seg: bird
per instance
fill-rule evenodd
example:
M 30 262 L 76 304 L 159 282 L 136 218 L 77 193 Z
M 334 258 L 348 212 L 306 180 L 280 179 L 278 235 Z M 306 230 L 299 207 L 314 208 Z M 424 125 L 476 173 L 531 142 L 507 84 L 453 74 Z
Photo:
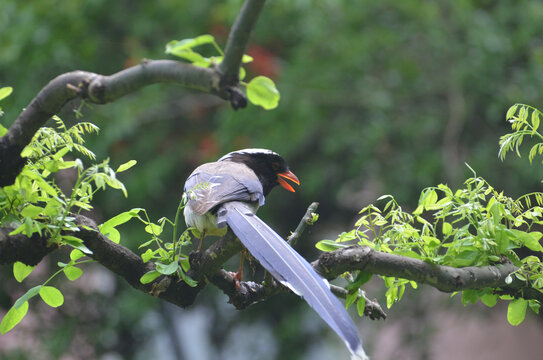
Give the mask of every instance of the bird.
M 206 163 L 196 168 L 188 177 L 184 186 L 184 195 L 187 200 L 183 212 L 187 226 L 194 228 L 201 234 L 199 250 L 204 236 L 210 235 L 223 236 L 229 227 L 255 259 L 279 282 L 304 299 L 317 313 L 339 336 L 345 343 L 351 355 L 352 360 L 369 360 L 364 350 L 357 329 L 342 303 L 334 296 L 327 281 L 318 274 L 309 263 L 290 246 L 287 242 L 255 214 L 258 208 L 264 204 L 266 197 L 277 184 L 290 192 L 296 192 L 291 183 L 300 185 L 300 181 L 290 169 L 286 161 L 277 153 L 267 149 L 251 148 L 231 152 L 223 156 L 215 162 Z M 240 281 L 241 265 L 237 275 Z

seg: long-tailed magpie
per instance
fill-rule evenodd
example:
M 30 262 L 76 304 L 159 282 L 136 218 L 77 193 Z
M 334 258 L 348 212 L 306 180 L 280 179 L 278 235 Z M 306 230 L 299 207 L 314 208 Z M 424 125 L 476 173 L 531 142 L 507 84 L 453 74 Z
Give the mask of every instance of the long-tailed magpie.
M 248 250 L 275 279 L 302 297 L 339 336 L 346 344 L 351 354 L 352 359 L 368 359 L 364 351 L 356 328 L 341 302 L 331 292 L 327 281 L 320 277 L 308 262 L 289 246 L 287 242 L 259 218 L 255 214 L 258 208 L 264 204 L 265 198 L 275 186 L 279 185 L 291 192 L 295 191 L 288 181 L 300 185 L 299 179 L 290 171 L 285 160 L 278 154 L 270 150 L 262 149 L 245 149 L 226 154 L 216 162 L 204 164 L 195 169 L 186 181 L 184 188 L 188 201 L 184 211 L 185 220 L 188 226 L 196 228 L 202 235 L 225 235 L 228 225 Z

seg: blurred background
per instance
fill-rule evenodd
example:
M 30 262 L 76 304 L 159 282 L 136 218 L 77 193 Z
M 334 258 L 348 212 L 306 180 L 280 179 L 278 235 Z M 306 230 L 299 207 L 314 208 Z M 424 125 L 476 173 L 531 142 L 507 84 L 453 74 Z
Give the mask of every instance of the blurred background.
M 391 194 L 407 209 L 414 209 L 423 187 L 445 183 L 455 188 L 470 174 L 464 163 L 511 197 L 541 189 L 541 166 L 511 157 L 502 162 L 497 157 L 499 137 L 509 130 L 504 118 L 507 108 L 517 101 L 541 107 L 543 75 L 543 1 L 431 1 L 269 0 L 259 20 L 247 52 L 256 60 L 247 65 L 248 78 L 261 74 L 273 78 L 281 94 L 280 106 L 272 112 L 251 106 L 236 112 L 220 99 L 172 85 L 154 85 L 105 106 L 84 106 L 84 119 L 101 127 L 101 134 L 89 137 L 87 144 L 101 160 L 110 156 L 113 167 L 135 158 L 139 164 L 121 176 L 129 192 L 128 200 L 120 192 L 108 191 L 97 196 L 93 216 L 98 223 L 133 207 L 145 207 L 154 219 L 174 216 L 186 177 L 198 163 L 215 160 L 226 152 L 247 147 L 271 148 L 284 156 L 303 184 L 295 194 L 274 190 L 259 215 L 284 236 L 294 229 L 311 201 L 319 201 L 320 221 L 301 238 L 299 251 L 312 260 L 318 255 L 313 246 L 317 240 L 331 239 L 352 227 L 360 209 L 383 194 Z M 73 283 L 57 282 L 67 301 L 56 311 L 37 301 L 31 302 L 28 317 L 10 333 L 0 337 L 0 358 L 5 359 L 247 359 L 343 359 L 349 355 L 333 332 L 298 297 L 285 293 L 243 311 L 234 311 L 223 294 L 209 286 L 190 309 L 179 309 L 139 292 L 98 265 L 88 265 L 81 279 Z M 12 86 L 15 92 L 3 102 L 2 124 L 7 127 L 45 84 L 58 75 L 75 69 L 110 74 L 149 59 L 167 58 L 163 51 L 167 42 L 209 33 L 223 46 L 242 1 L 134 0 L 20 1 L 0 0 L 0 86 Z M 389 311 L 386 322 L 355 318 L 372 359 L 538 359 L 543 335 L 542 317 L 530 316 L 519 328 L 506 322 L 506 308 L 502 303 L 492 309 L 477 305 L 463 308 L 459 299 L 423 286 L 421 291 L 407 290 L 403 300 Z M 13 279 L 10 267 L 0 268 L 0 316 L 29 288 L 46 280 L 66 254 L 59 252 L 45 259 L 22 286 Z M 122 226 L 122 244 L 134 250 L 147 239 L 141 225 L 135 223 Z M 366 286 L 367 294 L 385 306 L 384 287 L 378 278 Z M 60 115 L 70 125 L 76 122 L 74 111 L 80 103 L 70 103 Z M 202 48 L 203 53 L 215 55 L 212 48 Z M 236 258 L 224 266 L 235 269 Z

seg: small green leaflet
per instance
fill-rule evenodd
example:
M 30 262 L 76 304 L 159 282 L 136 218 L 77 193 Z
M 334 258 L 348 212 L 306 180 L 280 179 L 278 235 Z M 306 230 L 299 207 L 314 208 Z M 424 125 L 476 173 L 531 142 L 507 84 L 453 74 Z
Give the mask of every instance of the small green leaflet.
M 0 324 L 0 334 L 4 335 L 4 334 L 8 332 L 16 326 L 25 316 L 28 310 L 29 306 L 27 300 L 18 308 L 12 307 L 6 314 L 2 320 Z
M 194 38 L 180 40 L 180 41 L 173 40 L 169 42 L 166 46 L 166 53 L 170 53 L 175 54 L 184 51 L 190 50 L 194 47 L 206 44 L 213 44 L 215 41 L 214 36 L 207 34 L 201 35 Z
M 514 299 L 508 304 L 507 318 L 510 324 L 514 326 L 517 326 L 522 323 L 525 317 L 528 303 L 528 301 L 524 299 Z
M 155 270 L 153 270 L 146 273 L 140 278 L 140 282 L 143 284 L 147 284 L 152 282 L 153 281 L 158 277 L 162 275 L 161 273 Z
M 42 286 L 40 290 L 39 289 L 39 294 L 43 301 L 48 305 L 55 308 L 60 306 L 64 303 L 64 298 L 62 294 L 59 290 L 54 287 L 50 286 Z
M 163 229 L 162 228 L 162 227 L 158 225 L 153 223 L 149 223 L 145 228 L 145 231 L 150 234 L 153 235 L 157 236 L 161 234 Z
M 357 302 L 357 310 L 358 314 L 360 317 L 364 316 L 366 301 L 364 297 L 361 297 Z
M 156 265 L 156 270 L 162 274 L 166 275 L 170 275 L 174 273 L 178 268 L 179 266 L 176 260 L 173 262 L 167 265 L 160 263 L 157 262 Z
M 21 215 L 25 217 L 34 218 L 44 210 L 44 208 L 30 204 L 29 204 L 21 211 Z
M 270 79 L 264 76 L 257 76 L 250 81 L 247 85 L 247 96 L 250 102 L 263 108 L 267 110 L 273 109 L 277 107 L 280 99 L 280 94 L 276 87 L 274 82 Z
M 104 223 L 98 226 L 101 233 L 106 236 L 115 243 L 119 243 L 120 239 L 120 235 L 117 229 L 114 229 L 119 225 L 125 223 L 134 217 L 138 217 L 139 212 L 144 209 L 140 208 L 134 208 L 130 210 L 119 214 L 110 219 Z
M 135 160 L 131 160 L 125 163 L 120 165 L 116 171 L 118 174 L 118 172 L 122 172 L 127 170 L 137 164 L 137 161 Z
M 29 266 L 20 262 L 15 262 L 13 266 L 13 273 L 15 278 L 18 282 L 22 282 L 33 270 L 35 266 Z
M 13 89 L 12 87 L 4 87 L 0 88 L 0 100 L 1 100 L 7 97 L 12 93 Z
M 340 248 L 348 247 L 349 245 L 336 242 L 332 240 L 321 240 L 314 246 L 318 249 L 322 251 L 328 252 L 336 250 Z
M 74 266 L 67 266 L 63 268 L 63 271 L 66 277 L 71 281 L 73 281 L 77 279 L 81 276 L 83 271 L 79 268 Z
M 86 254 L 92 254 L 94 253 L 83 244 L 83 240 L 73 236 L 69 235 L 63 235 L 62 237 L 62 241 L 68 245 L 69 245 L 74 248 L 77 249 Z

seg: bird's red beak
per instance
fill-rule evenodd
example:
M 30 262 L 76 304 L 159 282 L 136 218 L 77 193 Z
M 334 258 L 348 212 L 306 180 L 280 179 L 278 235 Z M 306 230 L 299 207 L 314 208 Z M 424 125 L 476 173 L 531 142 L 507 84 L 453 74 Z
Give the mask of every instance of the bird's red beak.
M 277 180 L 280 186 L 281 186 L 285 189 L 291 192 L 295 192 L 294 188 L 288 183 L 285 179 L 289 180 L 298 185 L 300 185 L 300 182 L 296 175 L 290 171 L 286 171 L 286 172 L 277 174 Z

